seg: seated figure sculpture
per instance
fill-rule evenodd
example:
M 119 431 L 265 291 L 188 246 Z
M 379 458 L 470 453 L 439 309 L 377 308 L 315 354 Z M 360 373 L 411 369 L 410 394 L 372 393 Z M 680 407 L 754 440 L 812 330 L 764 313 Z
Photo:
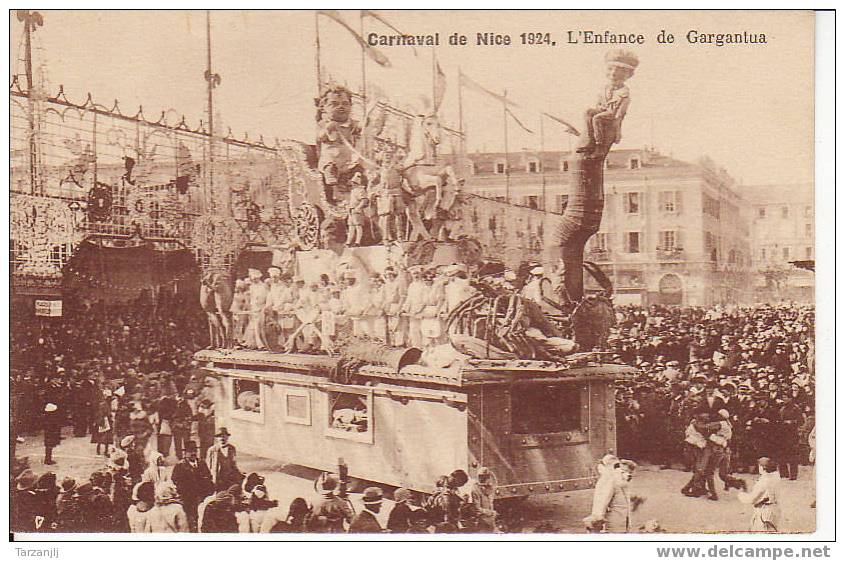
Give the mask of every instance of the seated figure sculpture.
M 361 125 L 351 116 L 352 106 L 352 94 L 342 86 L 336 85 L 330 87 L 317 99 L 318 143 L 319 154 L 318 169 L 322 176 L 328 201 L 334 204 L 339 191 L 346 190 L 348 179 L 361 169 L 356 146 L 362 134 Z
M 635 70 L 639 63 L 638 58 L 631 52 L 620 50 L 614 50 L 607 53 L 605 57 L 608 82 L 600 93 L 596 106 L 587 109 L 584 115 L 586 133 L 583 137 L 583 141 L 576 151 L 592 158 L 604 158 L 613 144 L 618 143 L 621 139 L 621 125 L 630 103 L 630 90 L 625 84 L 626 80 L 633 76 Z

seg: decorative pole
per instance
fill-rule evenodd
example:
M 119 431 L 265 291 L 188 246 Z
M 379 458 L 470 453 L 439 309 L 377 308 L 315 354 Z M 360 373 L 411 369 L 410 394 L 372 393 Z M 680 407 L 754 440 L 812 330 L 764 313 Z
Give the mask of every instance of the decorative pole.
M 41 194 L 40 189 L 37 166 L 37 153 L 35 107 L 33 92 L 34 88 L 32 66 L 32 46 L 31 37 L 33 32 L 39 27 L 43 26 L 43 18 L 38 11 L 18 10 L 16 14 L 18 20 L 24 23 L 25 55 L 25 73 L 27 84 L 28 112 L 29 137 L 28 141 L 29 147 L 29 161 L 31 188 L 31 194 Z
M 460 139 L 460 148 L 461 158 L 466 156 L 464 123 L 463 114 L 462 94 L 463 84 L 463 77 L 460 65 L 458 68 L 458 115 Z
M 362 113 L 363 117 L 362 121 L 366 119 L 367 105 L 367 93 L 366 70 L 366 59 L 365 46 L 362 42 L 361 47 L 361 65 L 362 87 Z M 359 9 L 360 36 L 365 37 L 364 26 L 364 11 Z M 367 135 L 361 135 L 363 154 L 368 155 L 367 148 Z
M 316 68 L 317 90 L 317 98 L 321 97 L 322 91 L 321 62 L 321 53 L 319 27 L 319 12 L 315 10 L 314 13 L 315 35 L 315 62 Z
M 546 180 L 545 167 L 543 162 L 544 148 L 544 117 L 542 111 L 540 114 L 540 148 L 539 163 L 541 174 L 542 201 L 541 210 L 546 211 Z
M 507 203 L 510 203 L 510 184 L 509 161 L 508 129 L 508 125 L 507 93 L 506 88 L 503 92 L 503 124 L 504 140 L 505 162 L 504 168 L 506 193 L 505 198 Z
M 214 186 L 214 141 L 213 108 L 213 89 L 221 83 L 220 75 L 212 72 L 211 37 L 211 33 L 210 10 L 206 10 L 207 22 L 207 66 L 204 77 L 207 83 L 208 124 L 209 144 L 208 190 L 210 194 L 211 202 L 210 206 L 216 210 Z M 231 202 L 229 196 L 224 198 L 225 211 L 226 215 L 231 215 Z

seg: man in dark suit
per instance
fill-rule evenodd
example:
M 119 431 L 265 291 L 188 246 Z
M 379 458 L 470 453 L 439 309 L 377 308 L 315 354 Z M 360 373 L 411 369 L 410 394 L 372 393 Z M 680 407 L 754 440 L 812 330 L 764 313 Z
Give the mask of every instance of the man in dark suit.
M 381 510 L 383 495 L 382 489 L 377 487 L 370 487 L 365 489 L 363 497 L 364 509 L 354 517 L 348 530 L 349 533 L 382 533 L 382 528 L 376 516 Z
M 185 445 L 185 458 L 178 462 L 174 467 L 170 478 L 176 486 L 178 493 L 181 498 L 192 531 L 197 531 L 197 513 L 198 505 L 208 496 L 214 492 L 214 485 L 210 471 L 206 464 L 197 457 L 197 446 L 195 442 L 189 440 Z

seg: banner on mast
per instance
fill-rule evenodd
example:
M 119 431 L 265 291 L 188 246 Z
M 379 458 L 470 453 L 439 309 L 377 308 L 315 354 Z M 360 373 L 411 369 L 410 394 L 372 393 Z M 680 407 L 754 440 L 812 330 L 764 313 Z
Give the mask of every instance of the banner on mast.
M 386 67 L 391 67 L 389 59 L 383 53 L 367 44 L 364 38 L 358 33 L 345 21 L 337 10 L 319 10 L 318 14 L 329 18 L 345 28 L 359 44 L 363 51 L 374 61 L 381 66 Z
M 485 88 L 473 80 L 461 71 L 460 76 L 460 85 L 474 91 L 485 94 L 510 107 L 518 107 L 520 106 L 503 95 L 497 94 Z

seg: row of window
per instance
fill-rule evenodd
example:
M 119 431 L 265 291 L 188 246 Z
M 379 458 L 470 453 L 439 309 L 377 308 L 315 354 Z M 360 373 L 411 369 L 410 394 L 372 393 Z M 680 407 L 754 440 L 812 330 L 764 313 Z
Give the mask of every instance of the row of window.
M 773 260 L 779 257 L 783 260 L 789 260 L 797 257 L 792 254 L 790 247 L 787 246 L 780 248 L 769 248 L 764 247 L 760 249 L 760 257 L 761 261 Z M 813 259 L 813 247 L 807 245 L 804 249 L 804 253 L 803 258 L 808 260 Z
M 665 213 L 680 213 L 682 205 L 682 191 L 660 191 L 659 196 L 659 211 Z M 623 213 L 634 215 L 640 214 L 643 204 L 643 192 L 629 192 L 622 195 Z M 542 209 L 541 197 L 537 195 L 528 195 L 520 198 L 518 203 L 533 209 Z M 568 202 L 568 195 L 558 193 L 555 197 L 554 207 L 548 210 L 561 213 L 566 209 Z M 481 190 L 477 193 L 483 197 L 491 198 L 498 201 L 505 202 L 505 197 L 491 195 L 491 192 Z
M 514 385 L 511 396 L 513 430 L 514 434 L 549 434 L 568 433 L 567 441 L 587 439 L 589 428 L 589 391 L 587 386 L 576 387 L 572 384 L 541 385 L 537 384 Z M 373 444 L 373 389 L 350 387 L 339 390 L 327 391 L 327 414 L 325 418 L 324 435 L 332 437 Z M 262 408 L 264 404 L 263 387 L 258 381 L 234 379 L 232 383 L 232 412 L 236 418 L 258 422 L 263 422 Z M 311 389 L 284 386 L 281 417 L 287 423 L 311 426 L 313 422 L 311 408 Z
M 788 219 L 790 215 L 790 211 L 788 206 L 782 206 L 779 208 L 780 214 L 781 219 Z M 763 206 L 759 206 L 757 210 L 757 217 L 764 220 L 767 216 L 767 207 Z M 804 208 L 804 218 L 813 218 L 813 207 L 807 204 Z
M 683 193 L 680 191 L 661 191 L 659 194 L 658 210 L 662 212 L 669 213 L 679 213 L 681 210 Z M 627 214 L 639 214 L 643 204 L 643 193 L 639 192 L 629 192 L 623 194 L 622 202 L 623 204 L 623 212 Z
M 525 162 L 524 171 L 528 173 L 541 173 L 543 170 L 543 164 L 538 158 L 530 158 Z M 494 161 L 493 172 L 496 174 L 504 174 L 508 171 L 513 171 L 513 167 L 506 168 L 507 162 L 503 159 Z M 642 160 L 638 157 L 633 157 L 628 160 L 627 169 L 634 170 L 639 170 L 642 166 Z M 568 159 L 561 159 L 559 167 L 559 171 L 564 172 L 568 172 L 570 168 L 570 164 Z M 470 162 L 469 165 L 471 174 L 478 174 L 477 166 L 474 162 Z M 605 160 L 605 166 L 610 167 L 609 160 Z
M 676 252 L 682 250 L 681 237 L 681 232 L 674 230 L 664 230 L 658 232 L 658 245 L 657 250 L 664 252 Z M 624 232 L 624 252 L 634 254 L 643 253 L 643 233 L 636 231 Z M 591 240 L 591 250 L 595 252 L 605 252 L 609 250 L 609 233 L 597 233 Z
M 368 443 L 373 443 L 372 419 L 373 409 L 373 390 L 350 388 L 342 391 L 328 391 L 327 410 L 324 419 L 324 433 L 328 436 Z M 254 380 L 233 379 L 232 384 L 232 413 L 234 417 L 255 422 L 263 422 L 264 416 L 265 398 L 263 394 L 265 386 Z M 311 390 L 304 388 L 284 387 L 282 419 L 287 423 L 312 426 Z

